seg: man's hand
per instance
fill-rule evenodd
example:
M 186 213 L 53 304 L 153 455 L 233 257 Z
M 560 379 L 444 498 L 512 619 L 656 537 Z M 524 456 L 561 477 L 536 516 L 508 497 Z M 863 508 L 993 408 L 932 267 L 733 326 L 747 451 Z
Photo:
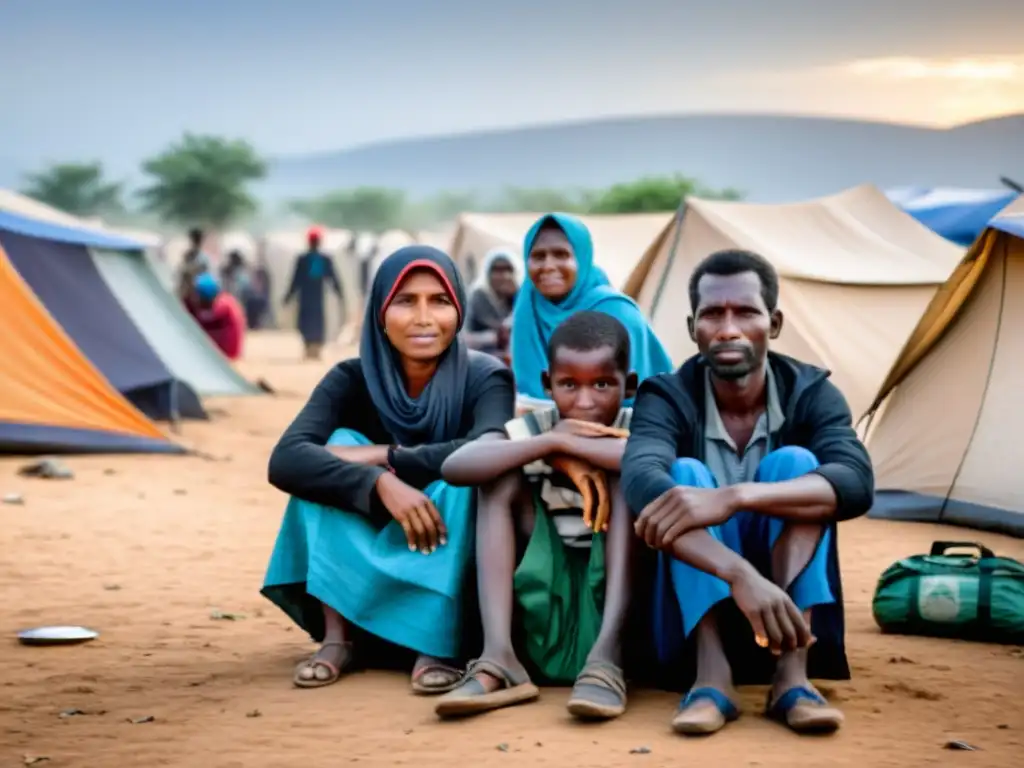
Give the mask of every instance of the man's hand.
M 722 524 L 731 518 L 735 511 L 732 493 L 729 488 L 710 489 L 676 486 L 664 493 L 644 508 L 635 524 L 635 532 L 650 548 L 665 549 L 676 539 L 690 531 Z
M 408 485 L 391 473 L 385 472 L 376 480 L 376 488 L 382 503 L 395 520 L 400 524 L 406 536 L 410 550 L 430 554 L 439 546 L 447 543 L 447 530 L 439 512 L 431 500 L 420 491 Z
M 807 647 L 814 642 L 810 627 L 801 612 L 783 589 L 758 573 L 751 567 L 744 570 L 731 584 L 732 595 L 735 603 L 751 624 L 758 645 L 770 648 L 773 654 L 778 655 L 785 652 Z
M 558 433 L 590 438 L 610 437 L 624 439 L 629 437 L 629 431 L 624 429 L 606 426 L 598 423 L 574 419 L 563 419 L 558 422 L 552 431 Z
M 554 470 L 567 476 L 578 489 L 583 499 L 582 513 L 585 524 L 595 532 L 607 531 L 611 508 L 607 479 L 604 472 L 575 457 L 559 454 L 550 458 L 548 463 Z

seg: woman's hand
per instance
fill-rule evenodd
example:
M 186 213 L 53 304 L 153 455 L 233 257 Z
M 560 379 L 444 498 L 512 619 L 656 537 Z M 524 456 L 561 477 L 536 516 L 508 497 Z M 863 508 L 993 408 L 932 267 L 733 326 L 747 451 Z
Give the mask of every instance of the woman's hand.
M 583 500 L 583 519 L 586 525 L 595 532 L 607 531 L 610 514 L 610 500 L 607 480 L 604 472 L 575 457 L 559 454 L 550 458 L 548 462 L 553 469 L 567 476 L 579 490 Z
M 422 492 L 410 486 L 391 473 L 382 473 L 376 482 L 376 489 L 381 502 L 392 516 L 401 526 L 406 536 L 410 551 L 418 551 L 428 555 L 447 542 L 447 530 L 439 512 L 431 500 Z

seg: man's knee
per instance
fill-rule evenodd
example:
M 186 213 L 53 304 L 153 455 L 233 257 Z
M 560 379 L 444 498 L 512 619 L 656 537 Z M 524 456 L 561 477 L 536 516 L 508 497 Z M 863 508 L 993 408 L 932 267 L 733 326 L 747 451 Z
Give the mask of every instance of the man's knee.
M 693 487 L 711 488 L 716 486 L 714 477 L 707 465 L 696 459 L 688 457 L 675 459 L 670 469 L 670 475 L 677 484 Z
M 773 451 L 762 459 L 757 470 L 757 479 L 766 482 L 776 482 L 800 477 L 809 473 L 820 466 L 818 459 L 810 450 L 801 446 L 784 446 Z

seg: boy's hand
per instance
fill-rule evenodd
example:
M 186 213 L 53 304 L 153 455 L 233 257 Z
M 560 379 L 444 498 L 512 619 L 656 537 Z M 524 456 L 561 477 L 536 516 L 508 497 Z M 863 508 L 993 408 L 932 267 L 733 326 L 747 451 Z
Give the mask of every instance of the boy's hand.
M 610 514 L 610 500 L 606 476 L 603 471 L 578 458 L 561 454 L 552 457 L 549 461 L 550 466 L 555 470 L 567 476 L 579 490 L 583 500 L 582 512 L 585 524 L 595 532 L 607 531 Z
M 595 438 L 610 437 L 621 439 L 629 438 L 629 431 L 624 429 L 606 426 L 598 423 L 574 419 L 563 419 L 556 424 L 553 431 L 558 433 L 569 434 L 579 437 Z

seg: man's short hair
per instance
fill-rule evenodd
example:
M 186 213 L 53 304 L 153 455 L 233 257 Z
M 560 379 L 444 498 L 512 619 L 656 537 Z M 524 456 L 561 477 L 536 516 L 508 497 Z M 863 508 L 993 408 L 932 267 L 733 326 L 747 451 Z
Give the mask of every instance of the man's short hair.
M 778 273 L 768 260 L 756 253 L 740 249 L 727 249 L 712 253 L 700 262 L 691 273 L 689 284 L 689 292 L 692 311 L 696 311 L 700 301 L 699 282 L 704 275 L 728 276 L 751 272 L 758 276 L 761 286 L 761 294 L 767 309 L 771 312 L 777 308 L 779 289 Z
M 197 228 L 193 228 L 189 230 L 189 238 L 192 244 L 198 247 L 202 242 L 204 235 L 203 229 Z
M 613 316 L 597 311 L 586 310 L 575 313 L 556 327 L 549 341 L 548 348 L 548 359 L 549 369 L 553 362 L 557 351 L 562 348 L 578 351 L 589 351 L 609 346 L 613 351 L 616 366 L 623 373 L 630 373 L 630 338 L 627 330 L 623 324 Z

